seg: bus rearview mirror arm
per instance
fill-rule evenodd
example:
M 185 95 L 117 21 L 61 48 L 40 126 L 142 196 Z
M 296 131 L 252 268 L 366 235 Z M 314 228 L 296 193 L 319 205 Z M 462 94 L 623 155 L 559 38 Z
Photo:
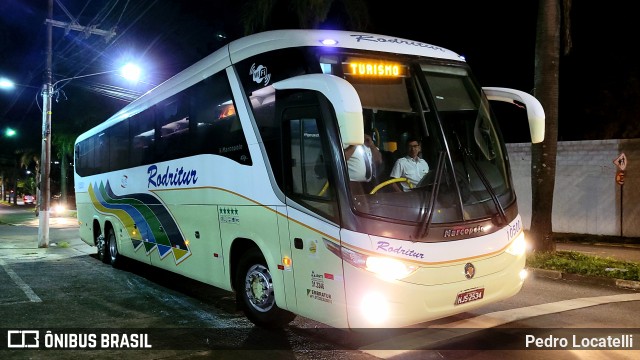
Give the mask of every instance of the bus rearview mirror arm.
M 356 145 L 364 143 L 364 127 L 362 109 L 360 99 L 355 89 L 350 83 L 343 79 L 333 75 L 321 74 L 305 74 L 280 81 L 273 84 L 275 90 L 298 89 L 313 90 L 321 93 L 330 101 L 334 108 L 336 113 L 341 138 L 343 143 L 347 145 Z
M 535 97 L 525 92 L 509 88 L 493 87 L 483 87 L 483 90 L 489 100 L 500 101 L 514 104 L 519 106 L 523 106 L 526 108 L 530 131 L 531 135 L 532 143 L 539 143 L 544 140 L 545 130 L 545 115 L 543 107 Z

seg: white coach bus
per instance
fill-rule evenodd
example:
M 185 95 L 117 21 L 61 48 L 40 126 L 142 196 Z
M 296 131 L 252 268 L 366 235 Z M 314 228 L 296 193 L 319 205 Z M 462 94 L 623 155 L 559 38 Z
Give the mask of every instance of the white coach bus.
M 75 188 L 81 239 L 97 248 L 98 256 L 115 267 L 125 256 L 235 293 L 239 305 L 254 324 L 267 327 L 285 326 L 296 314 L 339 328 L 402 327 L 455 314 L 511 297 L 521 289 L 525 276 L 525 241 L 506 149 L 488 100 L 510 102 L 526 109 L 533 143 L 543 141 L 545 116 L 539 101 L 526 93 L 512 89 L 480 87 L 461 55 L 434 45 L 389 36 L 343 31 L 309 30 L 280 30 L 256 34 L 233 41 L 135 100 L 101 124 L 79 136 L 75 144 Z M 421 181 L 414 181 L 392 170 L 396 160 L 404 158 L 416 140 L 424 162 Z M 364 144 L 368 133 L 375 144 Z

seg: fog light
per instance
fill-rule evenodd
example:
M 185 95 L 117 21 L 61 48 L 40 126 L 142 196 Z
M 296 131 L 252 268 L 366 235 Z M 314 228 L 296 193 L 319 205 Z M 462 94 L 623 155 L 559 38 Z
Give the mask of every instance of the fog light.
M 528 271 L 526 269 L 522 269 L 519 273 L 520 280 L 523 281 L 528 277 Z
M 387 320 L 389 313 L 389 306 L 387 301 L 383 294 L 375 292 L 364 295 L 362 299 L 361 306 L 362 312 L 364 316 L 370 323 L 375 324 L 380 324 Z

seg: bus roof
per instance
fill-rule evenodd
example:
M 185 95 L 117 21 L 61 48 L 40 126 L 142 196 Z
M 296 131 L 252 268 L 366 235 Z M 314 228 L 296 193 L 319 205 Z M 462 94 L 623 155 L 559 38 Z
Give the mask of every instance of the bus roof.
M 416 41 L 383 35 L 361 32 L 334 30 L 290 29 L 268 31 L 254 34 L 235 40 L 195 63 L 146 93 L 114 114 L 104 122 L 79 136 L 75 141 L 78 142 L 97 132 L 101 131 L 111 125 L 138 113 L 178 92 L 183 90 L 233 64 L 255 55 L 276 49 L 306 46 L 324 46 L 338 48 L 346 48 L 367 50 L 400 54 L 408 54 L 449 60 L 464 61 L 457 53 L 441 47 Z M 333 44 L 328 44 L 325 40 L 332 40 Z
M 323 46 L 339 48 L 350 48 L 402 54 L 409 54 L 453 60 L 463 60 L 459 55 L 447 49 L 433 45 L 416 41 L 383 35 L 360 32 L 333 30 L 304 30 L 294 29 L 292 30 L 274 30 L 250 35 L 233 41 L 228 45 L 231 62 L 234 63 L 263 52 L 279 48 L 306 46 Z M 328 45 L 327 40 L 334 41 Z

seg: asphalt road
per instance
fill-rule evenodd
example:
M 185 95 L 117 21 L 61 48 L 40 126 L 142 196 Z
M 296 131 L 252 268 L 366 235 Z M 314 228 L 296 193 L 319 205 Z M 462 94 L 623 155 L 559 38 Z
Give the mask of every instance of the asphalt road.
M 412 334 L 378 333 L 375 344 L 390 344 L 391 349 L 361 350 L 363 342 L 339 329 L 332 329 L 300 317 L 295 320 L 293 326 L 277 331 L 256 328 L 236 309 L 233 294 L 136 262 L 127 262 L 125 268 L 116 269 L 99 261 L 95 255 L 95 248 L 84 244 L 77 236 L 77 222 L 72 218 L 51 218 L 50 248 L 37 248 L 37 219 L 26 209 L 17 215 L 14 207 L 9 218 L 6 213 L 0 214 L 5 223 L 10 219 L 24 225 L 18 226 L 0 224 L 0 359 L 140 358 L 145 359 L 236 358 L 269 359 L 372 359 L 378 357 L 399 359 L 464 359 L 470 356 L 477 359 L 492 359 L 501 354 L 478 351 L 454 351 L 456 346 L 465 349 L 492 345 L 497 338 L 518 343 L 509 330 L 501 329 L 496 321 L 514 326 L 544 330 L 557 327 L 638 327 L 636 318 L 627 315 L 637 313 L 639 303 L 633 291 L 567 282 L 539 279 L 528 280 L 522 292 L 508 301 L 490 305 L 477 311 L 431 323 L 427 327 L 442 325 L 451 328 L 460 327 L 464 330 L 479 325 L 492 330 L 474 333 L 446 343 L 451 351 L 399 351 L 406 340 L 421 343 L 432 341 L 432 336 L 441 334 L 443 330 L 423 329 Z M 81 350 L 42 350 L 7 349 L 9 331 L 38 330 L 43 344 L 48 331 L 52 331 L 53 347 L 86 346 L 94 340 L 95 347 Z M 518 357 L 530 359 L 546 359 L 555 357 L 554 351 L 519 353 Z M 606 299 L 623 299 L 593 307 L 592 301 L 602 301 Z M 102 338 L 106 333 L 109 351 L 102 349 Z M 143 350 L 124 349 L 133 344 Z M 510 357 L 517 353 L 505 352 L 505 356 Z M 582 308 L 585 302 L 588 298 L 589 306 Z M 620 359 L 629 358 L 626 353 Z

